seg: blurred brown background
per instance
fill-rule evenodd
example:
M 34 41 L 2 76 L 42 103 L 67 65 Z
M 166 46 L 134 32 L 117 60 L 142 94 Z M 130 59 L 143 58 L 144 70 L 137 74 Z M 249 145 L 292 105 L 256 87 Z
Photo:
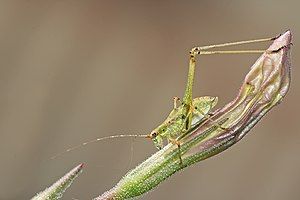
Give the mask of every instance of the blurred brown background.
M 162 184 L 154 191 L 146 195 L 141 199 L 200 199 L 211 200 L 228 199 L 295 200 L 300 198 L 300 139 L 298 118 L 300 97 L 299 90 L 299 55 L 297 37 L 300 30 L 300 1 L 118 1 L 31 1 L 4 1 L 0 2 L 0 143 L 0 200 L 30 199 L 36 192 L 42 190 L 80 162 L 86 163 L 85 170 L 67 192 L 63 199 L 90 199 L 110 188 L 131 168 L 139 163 L 156 151 L 152 143 L 141 139 L 135 140 L 133 159 L 130 164 L 132 139 L 120 139 L 93 144 L 53 160 L 49 158 L 65 149 L 90 139 L 114 134 L 147 133 L 162 121 L 172 107 L 172 96 L 182 96 L 185 86 L 188 62 L 188 51 L 194 46 L 274 36 L 290 28 L 294 35 L 294 45 L 292 50 L 293 78 L 290 91 L 281 105 L 275 108 L 240 142 L 225 152 L 191 167 L 173 176 Z M 198 65 L 194 90 L 195 96 L 206 95 L 215 95 L 220 97 L 219 108 L 233 99 L 245 75 L 259 55 L 218 55 L 198 58 Z M 268 47 L 268 43 L 238 47 L 234 49 L 255 49 Z

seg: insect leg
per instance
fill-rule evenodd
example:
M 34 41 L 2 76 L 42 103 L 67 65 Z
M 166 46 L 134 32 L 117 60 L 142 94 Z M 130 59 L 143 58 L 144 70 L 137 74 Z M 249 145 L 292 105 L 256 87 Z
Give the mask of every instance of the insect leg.
M 190 110 L 187 115 L 185 123 L 185 130 L 188 131 L 191 127 L 192 121 L 192 117 L 193 115 L 191 110 Z
M 199 112 L 202 116 L 203 114 L 203 119 L 204 117 L 207 121 L 208 120 L 212 122 L 215 122 L 211 117 L 209 114 L 206 114 L 202 112 L 202 111 L 198 109 L 197 112 Z M 223 127 L 219 124 L 216 124 L 218 128 L 222 129 L 223 130 L 228 130 L 228 129 Z
M 176 96 L 177 97 L 173 97 L 173 101 L 174 109 L 178 108 L 177 107 L 177 102 L 180 101 L 180 98 Z
M 177 140 L 172 138 L 168 138 L 169 142 L 170 142 L 175 145 L 177 145 L 178 151 L 178 153 L 180 164 L 184 163 L 182 162 L 181 153 L 181 143 Z
M 265 50 L 234 50 L 230 51 L 199 51 L 198 54 L 203 55 L 219 54 L 244 54 L 259 53 L 263 53 L 267 51 Z
M 275 36 L 277 37 L 272 37 L 268 38 L 251 40 L 242 41 L 234 42 L 219 44 L 205 46 L 199 47 L 194 47 L 190 52 L 190 58 L 189 67 L 188 80 L 183 100 L 183 104 L 190 105 L 192 101 L 192 88 L 194 79 L 195 63 L 195 56 L 198 54 L 213 54 L 232 53 L 230 54 L 237 53 L 261 53 L 266 51 L 257 50 L 249 51 L 225 51 L 227 52 L 221 51 L 214 51 L 203 52 L 204 49 L 205 50 L 211 49 L 213 48 L 224 47 L 240 45 L 245 44 L 256 43 L 270 41 L 274 40 L 280 36 Z M 204 53 L 200 53 L 200 52 L 202 52 Z
M 245 44 L 256 43 L 270 41 L 274 40 L 279 36 L 275 36 L 277 37 L 269 38 L 260 39 L 250 40 L 242 41 L 226 43 L 220 44 L 211 45 L 199 47 L 192 48 L 195 49 L 197 51 L 206 50 L 214 48 L 224 47 L 240 45 Z
M 214 48 L 219 47 L 233 46 L 238 45 L 252 43 L 260 42 L 269 41 L 273 40 L 275 38 L 265 38 L 267 39 L 263 39 L 244 41 L 236 42 L 220 44 L 216 45 L 212 45 L 200 47 L 195 47 L 191 49 L 190 54 L 189 66 L 188 79 L 185 92 L 184 94 L 183 103 L 187 105 L 190 105 L 192 101 L 192 90 L 194 79 L 195 67 L 196 63 L 195 56 L 201 54 L 199 55 L 218 54 L 231 54 L 252 53 L 262 53 L 266 51 L 264 50 L 254 50 L 234 51 L 205 51 L 205 50 Z
M 195 54 L 192 52 L 190 52 L 189 68 L 187 84 L 186 87 L 183 99 L 183 104 L 188 105 L 186 106 L 191 106 L 192 102 L 192 89 L 194 80 L 195 66 L 196 65 L 195 60 Z
M 207 51 L 207 49 L 210 49 L 216 47 L 229 46 L 235 44 L 233 43 L 228 43 L 225 45 L 226 44 L 219 45 L 215 45 L 200 47 L 195 47 L 190 51 L 194 54 L 204 55 L 219 54 L 243 54 L 260 53 L 265 53 L 263 52 L 270 53 L 275 53 L 279 51 L 284 48 L 288 47 L 288 46 L 293 44 L 291 43 L 285 46 L 279 48 L 275 50 L 239 50 L 234 50 L 216 51 Z M 256 42 L 259 40 L 252 40 Z M 249 41 L 244 41 L 247 42 Z M 229 44 L 231 45 L 226 45 Z

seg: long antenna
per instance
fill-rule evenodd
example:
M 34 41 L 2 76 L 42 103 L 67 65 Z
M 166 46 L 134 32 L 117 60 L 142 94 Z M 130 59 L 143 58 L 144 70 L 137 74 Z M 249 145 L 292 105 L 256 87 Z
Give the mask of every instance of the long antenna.
M 60 156 L 61 156 L 66 153 L 77 149 L 89 144 L 105 140 L 119 138 L 131 137 L 136 138 L 140 137 L 143 138 L 149 138 L 149 135 L 140 135 L 134 134 L 126 135 L 123 134 L 119 135 L 115 135 L 107 136 L 99 138 L 94 139 L 80 144 L 76 146 L 74 146 L 60 153 L 56 154 L 56 155 L 51 157 L 51 159 L 54 159 Z

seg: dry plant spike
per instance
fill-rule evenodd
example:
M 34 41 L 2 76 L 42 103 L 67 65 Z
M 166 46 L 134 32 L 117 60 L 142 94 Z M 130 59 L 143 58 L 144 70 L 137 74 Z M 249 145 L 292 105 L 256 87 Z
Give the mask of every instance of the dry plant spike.
M 244 81 L 236 98 L 211 116 L 214 122 L 208 120 L 200 125 L 193 127 L 186 136 L 181 139 L 181 149 L 180 153 L 182 160 L 181 164 L 178 159 L 178 149 L 176 145 L 171 143 L 167 145 L 161 150 L 157 152 L 123 177 L 115 187 L 96 198 L 97 200 L 120 199 L 130 199 L 141 195 L 156 187 L 160 183 L 176 172 L 195 163 L 210 157 L 223 151 L 237 142 L 247 134 L 250 130 L 271 108 L 280 103 L 288 91 L 290 83 L 290 49 L 292 37 L 290 30 L 286 32 L 276 38 L 268 49 L 258 59 L 251 68 Z M 224 129 L 217 128 L 221 125 Z

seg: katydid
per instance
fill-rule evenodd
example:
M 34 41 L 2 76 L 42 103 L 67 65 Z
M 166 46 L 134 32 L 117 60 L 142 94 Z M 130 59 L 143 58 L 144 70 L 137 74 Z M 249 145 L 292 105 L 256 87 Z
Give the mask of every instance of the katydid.
M 139 135 L 135 134 L 129 135 L 115 135 L 94 139 L 74 147 L 70 148 L 65 151 L 66 152 L 79 148 L 90 143 L 104 140 L 109 139 L 125 137 L 135 137 L 149 138 L 153 141 L 156 148 L 161 149 L 164 145 L 164 140 L 167 140 L 168 143 L 174 144 L 178 146 L 179 158 L 181 163 L 180 143 L 180 139 L 186 134 L 187 134 L 192 127 L 196 123 L 200 123 L 206 120 L 212 120 L 210 116 L 212 109 L 217 104 L 218 98 L 209 96 L 199 97 L 193 99 L 192 94 L 192 90 L 194 79 L 195 70 L 196 62 L 196 55 L 226 54 L 258 53 L 264 53 L 266 50 L 249 50 L 219 51 L 207 51 L 215 48 L 246 44 L 270 41 L 276 39 L 277 37 L 270 38 L 251 40 L 212 45 L 192 48 L 190 52 L 188 77 L 185 92 L 182 101 L 177 97 L 174 97 L 174 107 L 168 116 L 163 123 L 153 130 L 150 134 L 144 135 Z M 226 129 L 226 127 L 223 127 L 216 122 L 219 128 Z M 54 158 L 61 155 L 61 153 L 53 157 Z

